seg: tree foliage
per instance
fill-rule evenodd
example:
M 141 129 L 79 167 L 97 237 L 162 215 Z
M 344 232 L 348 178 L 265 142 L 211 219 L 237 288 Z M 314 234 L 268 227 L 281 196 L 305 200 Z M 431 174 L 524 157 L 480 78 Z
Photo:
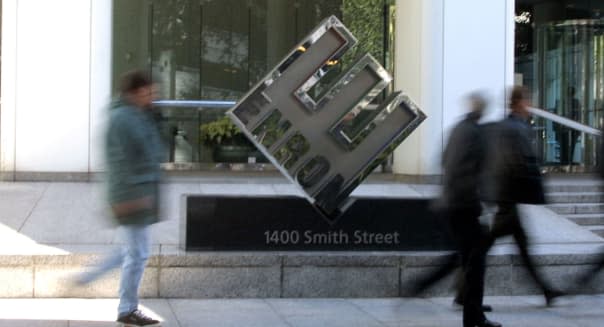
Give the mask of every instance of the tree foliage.
M 384 55 L 384 10 L 385 0 L 343 0 L 341 8 L 343 22 L 359 42 L 356 47 L 351 50 L 349 57 L 356 58 L 366 53 L 369 53 L 382 63 Z

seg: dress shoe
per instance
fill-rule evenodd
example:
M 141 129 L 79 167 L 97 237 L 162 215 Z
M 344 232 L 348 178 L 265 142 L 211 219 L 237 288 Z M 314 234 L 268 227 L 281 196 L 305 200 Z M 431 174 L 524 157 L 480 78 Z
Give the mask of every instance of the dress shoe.
M 557 290 L 548 290 L 544 292 L 544 294 L 546 302 L 546 306 L 552 306 L 554 302 L 554 299 L 561 296 L 564 296 L 565 294 L 564 292 Z

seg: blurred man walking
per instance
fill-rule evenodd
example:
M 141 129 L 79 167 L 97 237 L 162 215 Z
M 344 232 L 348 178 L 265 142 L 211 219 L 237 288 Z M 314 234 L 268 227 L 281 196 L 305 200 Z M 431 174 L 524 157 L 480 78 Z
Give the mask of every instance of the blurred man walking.
M 485 157 L 485 147 L 484 138 L 479 121 L 487 105 L 486 98 L 475 92 L 468 97 L 470 104 L 470 111 L 464 119 L 456 125 L 452 131 L 443 154 L 443 190 L 441 200 L 441 209 L 448 222 L 451 234 L 457 246 L 457 253 L 449 257 L 447 263 L 415 284 L 413 293 L 417 294 L 444 277 L 456 268 L 460 259 L 463 272 L 462 285 L 458 291 L 457 301 L 463 302 L 463 327 L 497 327 L 501 325 L 486 318 L 483 305 L 485 262 L 486 255 L 485 248 L 488 238 L 485 230 L 478 220 L 481 213 L 480 179 Z
M 106 139 L 107 180 L 109 204 L 112 210 L 113 216 L 119 225 L 123 245 L 122 249 L 106 259 L 98 268 L 83 275 L 79 280 L 80 285 L 92 282 L 111 269 L 121 266 L 121 278 L 119 288 L 118 322 L 126 326 L 157 326 L 159 322 L 143 314 L 138 308 L 138 290 L 150 250 L 149 225 L 158 222 L 157 208 L 158 200 L 158 185 L 160 177 L 160 137 L 150 111 L 155 94 L 155 86 L 146 72 L 134 71 L 123 75 L 121 83 L 121 98 L 112 105 Z
M 517 204 L 545 204 L 544 190 L 533 142 L 533 130 L 528 121 L 530 116 L 529 107 L 528 91 L 523 87 L 515 87 L 512 91 L 510 102 L 511 112 L 508 117 L 496 125 L 496 137 L 492 142 L 491 151 L 487 157 L 492 161 L 492 165 L 488 165 L 486 171 L 490 176 L 490 191 L 486 200 L 493 201 L 499 206 L 491 229 L 492 245 L 497 238 L 512 235 L 519 249 L 520 254 L 526 268 L 545 296 L 546 304 L 551 305 L 554 298 L 563 295 L 560 291 L 553 289 L 539 274 L 528 252 L 528 237 L 522 225 L 518 211 Z

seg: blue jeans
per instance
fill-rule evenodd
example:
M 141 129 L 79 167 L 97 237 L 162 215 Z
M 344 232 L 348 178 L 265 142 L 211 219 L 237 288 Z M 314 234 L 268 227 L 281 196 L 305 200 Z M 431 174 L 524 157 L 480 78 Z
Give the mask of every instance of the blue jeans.
M 84 284 L 92 282 L 111 270 L 120 266 L 122 267 L 119 291 L 120 300 L 118 308 L 118 317 L 130 313 L 138 308 L 138 290 L 145 266 L 148 259 L 150 250 L 149 229 L 149 225 L 122 225 L 119 230 L 123 246 L 105 259 L 99 266 L 82 276 L 79 281 Z

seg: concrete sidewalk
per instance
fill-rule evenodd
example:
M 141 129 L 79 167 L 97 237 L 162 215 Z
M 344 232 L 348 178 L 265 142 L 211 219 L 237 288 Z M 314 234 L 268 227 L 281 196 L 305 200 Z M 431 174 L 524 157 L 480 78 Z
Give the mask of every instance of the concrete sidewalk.
M 393 327 L 397 326 L 420 327 L 462 327 L 461 312 L 451 306 L 451 298 L 430 298 L 424 299 L 396 298 L 392 299 L 200 299 L 147 299 L 142 301 L 141 306 L 144 311 L 161 321 L 163 327 L 261 327 Z M 115 310 L 118 300 L 112 299 L 0 299 L 0 327 L 90 327 L 115 326 Z M 486 297 L 485 302 L 494 306 L 494 312 L 487 314 L 490 319 L 500 322 L 506 327 L 602 327 L 604 319 L 604 295 L 561 298 L 554 307 L 544 308 L 540 297 L 527 296 L 505 297 Z

